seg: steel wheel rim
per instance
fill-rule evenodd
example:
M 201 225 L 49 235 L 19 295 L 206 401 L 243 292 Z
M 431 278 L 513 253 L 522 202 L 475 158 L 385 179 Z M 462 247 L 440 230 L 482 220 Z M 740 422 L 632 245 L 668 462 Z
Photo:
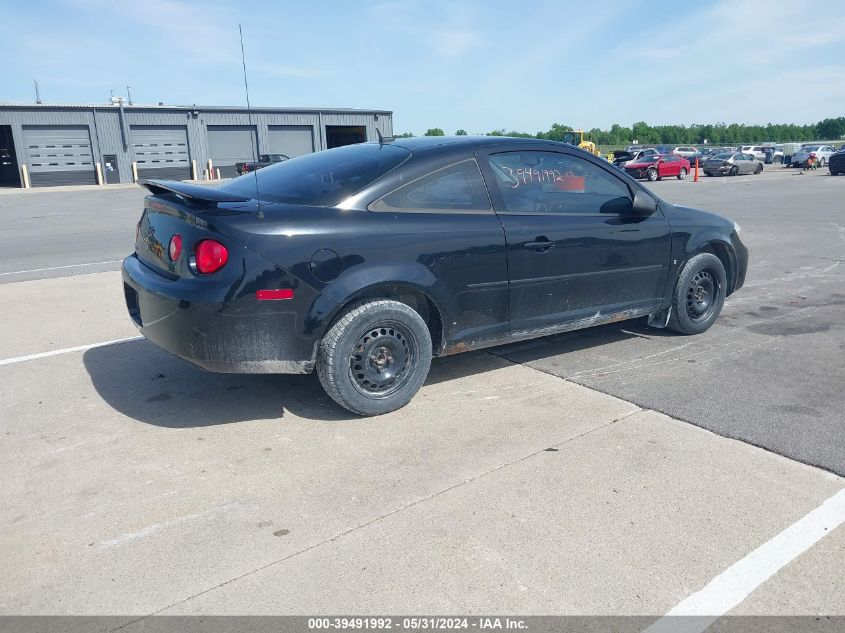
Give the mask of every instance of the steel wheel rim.
M 355 341 L 349 359 L 349 375 L 352 383 L 359 392 L 370 398 L 382 398 L 390 396 L 407 383 L 412 374 L 412 369 L 418 357 L 418 343 L 413 334 L 401 323 L 394 321 L 383 321 L 370 328 Z
M 720 285 L 716 276 L 710 269 L 703 269 L 694 275 L 688 286 L 686 296 L 686 307 L 688 317 L 694 322 L 700 322 L 708 320 L 715 311 L 720 290 Z

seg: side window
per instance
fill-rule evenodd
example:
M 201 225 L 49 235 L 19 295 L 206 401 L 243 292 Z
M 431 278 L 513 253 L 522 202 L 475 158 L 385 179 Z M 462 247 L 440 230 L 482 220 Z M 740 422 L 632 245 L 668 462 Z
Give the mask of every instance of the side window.
M 471 159 L 441 169 L 416 179 L 400 187 L 371 204 L 369 208 L 373 211 L 450 210 L 482 211 L 491 209 L 485 185 L 475 160 Z
M 669 163 L 674 162 L 678 162 L 679 160 L 677 156 L 673 155 L 669 156 L 666 156 L 663 161 Z
M 563 153 L 539 151 L 520 151 L 490 155 L 489 161 L 494 177 L 494 184 L 503 200 L 503 212 L 528 213 L 595 214 L 606 213 L 618 214 L 630 210 L 632 202 L 630 190 L 623 181 L 599 167 L 579 157 Z

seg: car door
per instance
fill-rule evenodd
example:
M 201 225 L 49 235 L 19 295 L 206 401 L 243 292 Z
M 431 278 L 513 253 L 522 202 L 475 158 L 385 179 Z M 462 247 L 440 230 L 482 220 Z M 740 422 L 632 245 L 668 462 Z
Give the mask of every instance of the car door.
M 680 166 L 680 161 L 678 157 L 674 155 L 664 157 L 663 164 L 663 172 L 660 176 L 676 176 L 679 174 Z
M 554 328 L 572 322 L 631 311 L 649 313 L 661 304 L 667 281 L 670 258 L 670 227 L 659 209 L 650 217 L 636 217 L 631 214 L 633 185 L 603 165 L 563 149 L 539 149 L 535 146 L 479 152 L 479 160 L 496 211 L 504 227 L 508 262 L 510 331 L 515 334 Z
M 741 173 L 749 174 L 754 172 L 757 165 L 757 161 L 755 157 L 751 155 L 743 155 L 741 163 Z

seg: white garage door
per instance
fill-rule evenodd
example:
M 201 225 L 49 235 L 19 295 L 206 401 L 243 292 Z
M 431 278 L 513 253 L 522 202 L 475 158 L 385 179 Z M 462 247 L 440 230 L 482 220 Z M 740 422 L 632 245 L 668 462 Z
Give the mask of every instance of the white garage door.
M 235 162 L 248 162 L 256 160 L 257 138 L 255 128 L 248 126 L 208 126 L 208 136 L 209 156 L 213 162 L 214 168 L 220 170 L 222 177 L 236 177 Z
M 162 179 L 183 180 L 191 178 L 191 170 L 186 127 L 182 126 L 131 126 L 132 160 L 137 163 L 138 175 L 140 179 Z
M 269 126 L 268 131 L 269 149 L 263 153 L 283 154 L 291 158 L 314 152 L 313 135 L 313 126 Z
M 96 175 L 89 130 L 88 126 L 23 126 L 24 160 L 28 166 L 32 186 L 51 186 L 85 184 L 96 184 Z

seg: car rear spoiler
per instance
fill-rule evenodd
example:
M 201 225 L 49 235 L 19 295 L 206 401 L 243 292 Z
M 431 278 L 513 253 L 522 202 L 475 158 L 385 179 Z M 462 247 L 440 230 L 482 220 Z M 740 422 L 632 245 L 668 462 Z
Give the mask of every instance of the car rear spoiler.
M 190 199 L 214 202 L 246 202 L 252 198 L 224 191 L 215 186 L 207 185 L 200 185 L 170 180 L 143 180 L 138 183 L 154 194 L 159 194 L 171 192 Z

